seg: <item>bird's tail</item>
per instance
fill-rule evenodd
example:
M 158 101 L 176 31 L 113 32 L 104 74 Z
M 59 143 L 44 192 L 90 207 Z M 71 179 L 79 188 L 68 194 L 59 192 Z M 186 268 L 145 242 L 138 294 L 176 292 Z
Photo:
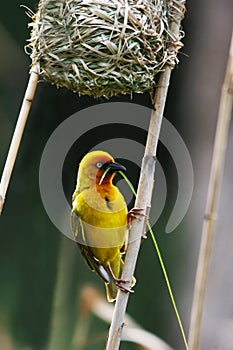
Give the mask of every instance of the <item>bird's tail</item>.
M 118 289 L 115 284 L 114 281 L 111 280 L 110 283 L 105 283 L 106 289 L 106 293 L 108 301 L 111 302 L 115 301 L 117 296 Z

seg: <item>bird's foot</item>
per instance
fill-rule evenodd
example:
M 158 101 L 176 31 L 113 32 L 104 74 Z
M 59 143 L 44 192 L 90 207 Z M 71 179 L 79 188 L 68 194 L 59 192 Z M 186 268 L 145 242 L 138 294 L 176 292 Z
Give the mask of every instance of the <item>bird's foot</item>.
M 128 222 L 128 226 L 130 227 L 131 220 L 137 218 L 139 219 L 143 217 L 147 219 L 148 221 L 148 215 L 142 212 L 145 210 L 138 208 L 133 208 L 128 212 L 127 216 Z M 146 238 L 147 239 L 146 231 L 146 227 L 144 231 L 144 232 L 141 237 L 141 238 L 143 242 Z M 145 224 L 146 226 L 146 223 Z
M 114 281 L 115 284 L 117 288 L 121 290 L 122 292 L 127 293 L 132 293 L 134 292 L 129 286 L 129 288 L 125 286 L 124 285 L 124 284 L 129 282 L 130 281 L 120 280 L 118 281 Z
M 122 279 L 116 277 L 112 270 L 111 266 L 109 264 L 108 266 L 108 270 L 114 283 L 118 289 L 119 289 L 123 292 L 127 293 L 131 293 L 134 292 L 129 286 L 129 288 L 124 285 L 124 284 L 129 283 L 129 281 Z
M 143 213 L 144 209 L 138 208 L 133 208 L 128 212 L 127 216 L 128 220 L 129 221 L 135 218 L 147 217 L 147 215 Z

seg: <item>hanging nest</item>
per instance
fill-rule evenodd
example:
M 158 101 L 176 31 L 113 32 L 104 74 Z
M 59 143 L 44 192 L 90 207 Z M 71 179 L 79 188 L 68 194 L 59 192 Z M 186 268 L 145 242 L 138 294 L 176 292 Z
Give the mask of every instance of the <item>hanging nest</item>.
M 66 87 L 82 95 L 103 96 L 109 97 L 119 94 L 143 93 L 153 88 L 155 75 L 163 70 L 166 64 L 172 67 L 177 63 L 177 51 L 182 45 L 180 41 L 183 35 L 182 30 L 176 38 L 170 29 L 171 21 L 183 19 L 184 11 L 184 0 L 94 0 L 40 0 L 38 12 L 32 15 L 31 32 L 31 37 L 27 46 L 30 50 L 30 54 L 33 64 L 38 63 L 41 76 L 57 86 Z

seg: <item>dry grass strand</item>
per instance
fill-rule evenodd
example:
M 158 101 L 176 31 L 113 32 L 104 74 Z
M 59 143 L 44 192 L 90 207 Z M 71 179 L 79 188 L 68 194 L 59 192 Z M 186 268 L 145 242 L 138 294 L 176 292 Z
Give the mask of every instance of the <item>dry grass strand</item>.
M 26 49 L 30 53 L 33 64 L 39 64 L 41 74 L 45 79 L 58 86 L 64 86 L 82 95 L 104 96 L 109 97 L 119 94 L 143 93 L 153 88 L 155 75 L 163 70 L 166 65 L 173 67 L 177 62 L 177 52 L 182 45 L 181 40 L 184 32 L 180 31 L 178 36 L 174 36 L 169 29 L 170 22 L 175 19 L 184 17 L 184 1 L 158 0 L 64 0 L 41 0 L 36 14 L 32 15 L 31 32 L 31 37 Z

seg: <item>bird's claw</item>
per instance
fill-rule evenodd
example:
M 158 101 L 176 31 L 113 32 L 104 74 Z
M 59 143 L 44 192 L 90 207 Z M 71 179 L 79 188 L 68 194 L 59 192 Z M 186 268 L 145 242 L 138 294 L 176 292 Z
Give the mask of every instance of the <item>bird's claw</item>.
M 122 291 L 122 292 L 127 293 L 134 293 L 134 289 L 133 291 L 132 289 L 125 286 L 123 284 L 128 282 L 129 281 L 120 280 L 119 281 L 115 281 L 115 283 L 116 287 Z
M 132 208 L 128 213 L 127 217 L 128 221 L 128 226 L 130 227 L 131 220 L 135 218 L 139 218 L 143 217 L 147 219 L 148 221 L 148 215 L 144 213 L 142 213 L 143 209 L 137 208 Z M 141 239 L 143 242 L 146 238 L 147 240 L 146 229 L 145 231 L 142 235 L 141 238 Z
M 144 209 L 138 208 L 132 208 L 128 213 L 127 215 L 128 219 L 132 219 L 136 218 L 145 217 L 147 218 L 147 215 L 143 213 Z
M 120 289 L 122 292 L 129 293 L 135 292 L 132 289 L 125 286 L 123 285 L 130 282 L 128 281 L 123 279 L 117 278 L 114 274 L 110 265 L 108 265 L 108 270 L 114 283 L 118 289 Z

